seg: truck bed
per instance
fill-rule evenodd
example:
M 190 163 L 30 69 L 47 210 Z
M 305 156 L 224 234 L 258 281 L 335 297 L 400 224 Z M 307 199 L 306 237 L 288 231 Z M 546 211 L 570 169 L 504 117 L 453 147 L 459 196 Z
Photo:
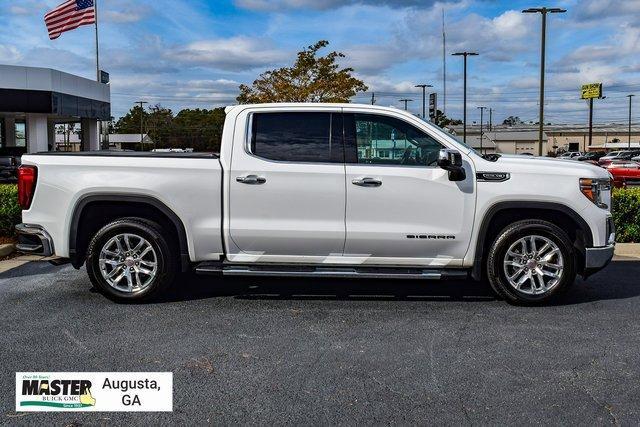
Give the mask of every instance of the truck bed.
M 23 222 L 27 224 L 39 224 L 49 232 L 54 241 L 56 255 L 64 257 L 69 257 L 69 238 L 78 209 L 90 201 L 98 201 L 102 198 L 129 203 L 136 200 L 154 200 L 160 203 L 182 221 L 185 232 L 191 261 L 217 260 L 222 252 L 222 169 L 219 158 L 214 153 L 161 153 L 118 151 L 95 151 L 91 152 L 52 152 L 23 155 L 23 164 L 37 166 L 37 182 L 32 204 L 29 210 L 23 211 Z

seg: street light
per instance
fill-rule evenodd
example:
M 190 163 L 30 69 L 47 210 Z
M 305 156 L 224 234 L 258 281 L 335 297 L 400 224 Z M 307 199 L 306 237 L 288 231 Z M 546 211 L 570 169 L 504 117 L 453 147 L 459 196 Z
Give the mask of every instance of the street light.
M 631 111 L 632 101 L 632 97 L 636 95 L 633 94 L 626 95 L 629 99 L 629 109 L 628 128 L 628 149 L 631 149 L 631 128 L 632 118 Z
M 484 110 L 489 107 L 483 106 L 482 106 L 475 107 L 480 110 L 480 154 L 483 154 L 483 114 Z
M 593 128 L 593 114 L 594 98 L 589 98 L 589 123 L 588 140 L 588 144 L 589 148 L 592 144 Z M 602 96 L 597 99 L 606 99 L 606 96 Z
M 143 140 L 143 125 L 144 109 L 143 105 L 149 103 L 146 101 L 137 101 L 134 103 L 139 104 L 141 110 L 140 115 L 140 147 L 141 151 L 144 151 Z
M 407 111 L 408 109 L 408 102 L 412 102 L 414 100 L 412 99 L 400 99 L 399 102 L 404 102 L 404 110 Z
M 426 87 L 433 87 L 432 85 L 424 84 L 418 84 L 414 86 L 417 88 L 422 88 L 422 116 L 426 121 Z
M 467 99 L 467 56 L 476 56 L 479 54 L 475 52 L 469 52 L 465 51 L 463 52 L 457 52 L 452 54 L 452 56 L 463 56 L 464 60 L 464 84 L 463 107 L 463 142 L 466 143 L 466 130 L 467 122 L 466 115 L 467 107 L 466 109 Z
M 542 156 L 543 135 L 544 121 L 544 86 L 545 64 L 546 34 L 546 17 L 547 13 L 565 13 L 567 9 L 555 8 L 549 8 L 544 7 L 540 8 L 531 8 L 523 10 L 522 13 L 540 13 L 542 17 L 541 46 L 540 82 L 539 121 L 539 155 Z

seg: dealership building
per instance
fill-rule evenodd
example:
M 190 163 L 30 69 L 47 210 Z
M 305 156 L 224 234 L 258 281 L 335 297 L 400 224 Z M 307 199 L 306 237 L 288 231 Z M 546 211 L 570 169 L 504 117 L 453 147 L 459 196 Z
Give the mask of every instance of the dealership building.
M 81 148 L 85 150 L 100 150 L 98 121 L 109 121 L 111 114 L 109 85 L 78 76 L 46 68 L 0 65 L 0 156 L 3 152 L 20 153 L 30 153 L 55 150 L 56 146 L 56 125 L 68 123 L 79 123 L 81 130 L 80 134 Z

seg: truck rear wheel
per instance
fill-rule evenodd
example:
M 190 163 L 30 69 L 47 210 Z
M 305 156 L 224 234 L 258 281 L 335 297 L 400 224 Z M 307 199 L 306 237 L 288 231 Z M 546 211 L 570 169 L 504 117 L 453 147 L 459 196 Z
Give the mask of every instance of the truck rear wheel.
M 122 218 L 109 223 L 97 232 L 89 244 L 87 255 L 87 272 L 93 284 L 104 294 L 113 299 L 124 301 L 139 301 L 149 299 L 159 294 L 172 282 L 178 267 L 173 253 L 158 224 L 139 218 Z
M 544 303 L 555 296 L 567 290 L 574 282 L 576 275 L 576 265 L 574 248 L 570 239 L 564 231 L 552 223 L 541 220 L 523 220 L 512 224 L 505 228 L 498 236 L 490 249 L 487 261 L 487 273 L 490 284 L 496 293 L 511 303 L 531 305 Z

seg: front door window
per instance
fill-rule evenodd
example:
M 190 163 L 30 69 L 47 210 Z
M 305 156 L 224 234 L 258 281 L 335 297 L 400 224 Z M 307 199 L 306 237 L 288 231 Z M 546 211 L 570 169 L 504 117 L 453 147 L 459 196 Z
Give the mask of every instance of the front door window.
M 444 147 L 431 137 L 407 123 L 391 117 L 369 114 L 354 114 L 357 151 L 357 164 L 368 164 L 416 166 L 436 166 L 439 151 Z

